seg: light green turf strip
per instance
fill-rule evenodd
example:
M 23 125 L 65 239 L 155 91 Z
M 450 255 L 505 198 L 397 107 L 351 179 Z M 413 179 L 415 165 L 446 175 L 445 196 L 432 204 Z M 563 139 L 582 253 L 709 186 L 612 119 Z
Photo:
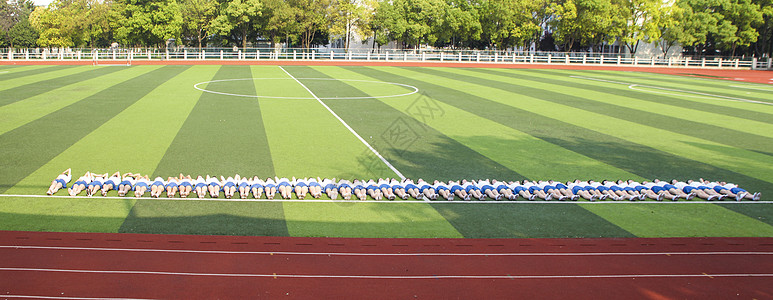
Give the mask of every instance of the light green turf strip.
M 431 206 L 423 204 L 397 204 L 361 203 L 284 203 L 285 217 L 289 231 L 294 236 L 299 235 L 315 237 L 416 238 L 462 238 L 463 236 L 458 232 Z
M 7 191 L 6 194 L 41 194 L 40 190 L 28 190 L 25 186 L 34 186 L 44 182 L 50 182 L 55 175 L 71 166 L 75 177 L 86 171 L 105 172 L 138 172 L 142 174 L 152 174 L 166 150 L 202 92 L 192 88 L 194 83 L 210 80 L 220 66 L 194 66 L 157 87 L 147 95 L 70 147 L 48 163 Z
M 73 168 L 74 178 L 87 170 L 102 172 L 139 172 L 151 175 L 182 124 L 202 92 L 191 88 L 194 83 L 210 80 L 220 66 L 194 66 L 156 88 L 150 93 L 82 139 L 42 167 L 8 190 L 5 194 L 41 194 L 39 187 L 42 182 L 49 183 L 56 174 L 69 167 Z M 71 212 L 71 204 L 78 201 L 70 202 L 59 199 L 40 202 L 34 202 L 24 199 L 18 202 L 4 201 L 0 208 L 0 213 L 21 214 L 47 212 L 54 215 L 65 213 L 77 214 L 82 217 L 127 216 L 134 202 L 126 203 L 118 212 L 110 201 L 101 198 L 105 206 L 100 209 Z M 124 219 L 119 222 L 112 223 L 109 230 L 103 228 L 99 231 L 116 233 Z M 34 207 L 35 203 L 44 203 L 46 207 Z M 117 138 L 117 133 L 123 136 Z
M 264 98 L 260 100 L 261 112 L 274 164 L 275 171 L 278 176 L 291 177 L 324 177 L 349 178 L 362 177 L 369 174 L 367 168 L 355 158 L 361 156 L 365 153 L 375 157 L 363 144 L 315 99 L 272 99 Z M 254 78 L 287 78 L 287 80 L 255 80 L 255 89 L 259 95 L 308 98 L 312 97 L 302 86 L 292 79 L 277 66 L 253 66 L 252 70 Z M 384 165 L 383 176 L 394 176 L 394 174 Z
M 636 143 L 644 144 L 672 154 L 737 172 L 769 182 L 773 182 L 773 159 L 769 156 L 755 152 L 727 146 L 692 137 L 650 127 L 623 120 L 615 119 L 605 115 L 590 112 L 543 100 L 525 95 L 516 94 L 448 78 L 441 78 L 457 89 L 462 90 L 485 90 L 487 97 L 493 101 L 530 111 L 534 113 L 559 120 Z M 472 71 L 461 69 L 444 69 L 444 70 L 472 76 L 480 76 Z M 486 79 L 507 81 L 512 80 L 505 77 L 492 75 Z M 419 73 L 421 76 L 430 77 L 430 75 Z
M 610 204 L 578 204 L 584 208 L 602 217 L 639 237 L 773 237 L 773 227 L 763 222 L 736 212 L 715 205 L 697 204 L 673 204 L 665 205 L 640 203 L 636 205 L 626 205 L 625 209 L 621 209 L 620 205 Z
M 0 107 L 0 115 L 4 116 L 0 121 L 0 135 L 71 104 L 93 95 L 109 87 L 136 77 L 151 71 L 161 66 L 148 66 L 141 68 L 128 68 L 120 71 L 70 85 Z
M 431 100 L 445 111 L 442 117 L 424 119 L 424 123 L 481 154 L 529 178 L 536 179 L 548 179 L 566 181 L 578 178 L 598 179 L 615 178 L 629 178 L 637 180 L 645 179 L 636 175 L 568 150 L 487 119 L 478 116 L 439 101 Z M 314 67 L 321 71 L 336 78 L 360 78 L 366 80 L 378 80 L 370 77 L 363 78 L 361 74 L 353 72 L 341 67 Z M 407 111 L 419 96 L 414 95 L 402 97 L 380 99 L 385 103 L 400 111 Z M 388 68 L 383 70 L 407 78 L 403 83 L 410 84 L 410 78 L 413 74 L 403 69 L 393 68 Z M 559 171 L 554 168 L 546 168 L 543 162 L 547 159 L 562 167 Z M 436 79 L 426 78 L 427 82 L 434 84 L 444 85 L 447 79 Z
M 326 109 L 315 100 L 261 99 L 261 110 L 264 121 L 276 172 L 288 176 L 312 176 L 346 178 L 363 178 L 372 176 L 373 172 L 393 177 L 394 173 L 382 164 L 370 168 L 354 158 L 365 156 L 375 156 Z M 286 225 L 291 236 L 379 237 L 462 237 L 460 233 L 428 204 L 399 205 L 385 207 L 381 204 L 367 203 L 283 203 Z M 296 81 L 287 81 L 292 84 L 273 82 L 277 93 L 298 96 L 298 88 L 302 91 L 301 97 L 311 97 Z M 276 66 L 275 70 L 283 73 L 279 76 L 261 67 L 253 67 L 253 73 L 255 77 L 289 77 Z M 268 94 L 273 92 L 256 80 L 256 90 Z M 411 222 L 411 226 L 406 226 L 406 222 Z
M 689 93 L 682 93 L 657 89 L 638 87 L 641 89 L 650 92 L 655 97 L 662 95 L 661 93 L 670 93 L 684 100 L 693 102 L 710 104 L 715 105 L 752 111 L 756 111 L 769 114 L 773 114 L 773 105 L 769 105 L 736 101 L 722 98 L 703 98 L 708 96 Z M 573 71 L 551 70 L 556 72 L 565 73 L 569 76 L 582 76 L 592 78 L 596 78 L 613 81 L 634 83 L 635 82 L 615 77 L 607 77 L 599 76 L 595 73 L 591 74 Z M 630 90 L 628 85 L 613 83 L 606 83 L 602 86 L 612 87 L 623 90 Z M 673 88 L 660 83 L 658 84 L 649 84 L 653 86 L 668 88 Z M 594 80 L 582 80 L 590 83 Z M 744 98 L 742 95 L 736 98 Z M 689 90 L 683 88 L 680 90 Z
M 565 94 L 589 100 L 621 106 L 679 119 L 717 126 L 767 137 L 773 137 L 773 124 L 761 122 L 714 113 L 699 111 L 682 107 L 656 103 L 631 97 L 623 97 L 602 92 L 595 91 L 591 86 L 608 86 L 608 83 L 566 77 L 559 80 L 575 80 L 582 81 L 588 88 L 585 89 L 573 88 L 561 85 L 559 81 L 553 85 L 544 85 L 547 86 L 553 86 L 552 90 Z M 528 75 L 542 78 L 551 79 L 556 79 L 555 76 L 543 74 L 530 74 Z M 494 78 L 490 78 L 499 81 L 503 81 Z
M 53 70 L 49 72 L 42 73 L 28 76 L 24 76 L 3 81 L 0 85 L 0 91 L 18 87 L 24 85 L 33 83 L 57 78 L 87 71 L 92 70 L 96 68 L 102 68 L 104 67 L 84 66 L 79 66 L 70 68 Z
M 37 231 L 88 232 L 116 232 L 121 225 L 136 201 L 132 198 L 120 199 L 98 199 L 36 198 L 21 198 L 3 197 L 0 201 L 0 230 Z
M 597 72 L 583 72 L 586 76 L 631 83 L 685 90 L 703 93 L 722 95 L 743 98 L 745 96 L 754 98 L 750 100 L 765 99 L 772 101 L 771 96 L 773 89 L 769 85 L 717 79 L 708 79 L 674 75 L 646 73 L 642 72 L 621 72 L 599 71 Z M 745 86 L 750 88 L 739 88 L 739 86 Z

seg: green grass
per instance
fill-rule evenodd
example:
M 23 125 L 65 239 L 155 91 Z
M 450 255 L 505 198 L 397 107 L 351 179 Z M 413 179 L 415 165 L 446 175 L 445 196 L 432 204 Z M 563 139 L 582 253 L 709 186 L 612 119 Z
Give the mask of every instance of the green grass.
M 773 95 L 759 90 L 770 86 L 745 84 L 741 88 L 737 82 L 631 72 L 593 71 L 388 67 L 339 67 L 285 66 L 285 70 L 307 87 L 387 160 L 406 176 L 431 180 L 493 178 L 509 180 L 532 179 L 696 179 L 700 177 L 737 183 L 750 190 L 763 192 L 765 201 L 773 198 L 773 106 L 697 95 L 693 92 L 773 103 Z M 387 166 L 302 87 L 278 66 L 161 66 L 97 67 L 24 66 L 2 68 L 9 73 L 0 73 L 0 156 L 0 193 L 11 195 L 42 195 L 54 176 L 70 166 L 77 176 L 88 170 L 100 172 L 138 172 L 155 176 L 190 174 L 360 178 L 397 177 Z M 11 230 L 241 235 L 365 237 L 460 237 L 475 238 L 773 236 L 773 204 L 659 204 L 655 203 L 593 204 L 580 202 L 568 204 L 358 203 L 262 202 L 190 200 L 29 198 L 25 197 L 0 197 L 0 230 Z M 193 84 L 214 81 L 199 87 L 218 92 L 259 96 L 255 98 L 206 93 L 193 89 Z M 377 98 L 412 91 L 408 88 L 378 82 L 402 83 L 418 87 L 419 93 L 407 96 Z M 573 75 L 636 84 L 640 86 L 582 79 Z M 273 99 L 260 96 L 295 97 L 307 99 Z

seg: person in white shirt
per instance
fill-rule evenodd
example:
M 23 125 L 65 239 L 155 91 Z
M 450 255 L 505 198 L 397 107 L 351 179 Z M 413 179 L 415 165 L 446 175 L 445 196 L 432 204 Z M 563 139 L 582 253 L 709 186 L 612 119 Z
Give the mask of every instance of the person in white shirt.
M 67 182 L 68 184 L 71 180 L 71 168 L 68 168 L 56 177 L 52 182 L 47 192 L 47 195 L 52 195 L 58 191 L 63 188 L 67 188 Z
M 147 190 L 148 190 L 150 181 L 147 175 L 141 176 L 143 177 L 138 176 L 135 183 L 133 188 L 135 197 L 138 198 L 142 197 Z
M 109 178 L 104 181 L 101 188 L 102 194 L 103 197 L 108 195 L 107 194 L 110 190 L 117 189 L 118 185 L 121 181 L 121 179 L 120 172 L 114 172 L 116 173 L 112 174 Z
M 151 197 L 155 198 L 159 198 L 161 194 L 165 191 L 166 182 L 160 177 L 156 177 L 150 186 L 150 193 Z
M 87 185 L 93 180 L 93 176 L 92 173 L 87 171 L 86 173 L 77 180 L 75 182 L 72 187 L 73 188 L 68 189 L 69 195 L 72 196 L 76 196 L 85 189 L 86 189 Z

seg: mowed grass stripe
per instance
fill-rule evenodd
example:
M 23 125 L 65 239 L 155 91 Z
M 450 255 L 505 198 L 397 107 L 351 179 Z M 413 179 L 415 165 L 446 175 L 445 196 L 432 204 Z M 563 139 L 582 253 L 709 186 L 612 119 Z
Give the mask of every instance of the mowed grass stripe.
M 602 179 L 611 178 L 639 178 L 638 176 L 547 142 L 520 131 L 460 109 L 433 98 L 433 94 L 422 90 L 422 95 L 428 102 L 420 102 L 421 106 L 427 103 L 439 106 L 444 112 L 433 117 L 421 117 L 420 114 L 411 116 L 481 154 L 530 179 L 550 179 L 566 181 L 578 178 Z M 416 99 L 413 96 L 381 99 L 384 103 L 400 111 L 410 111 Z M 336 69 L 327 69 L 326 73 L 344 78 L 360 78 L 366 75 L 353 71 L 362 67 L 340 67 Z M 408 83 L 417 75 L 413 72 L 394 68 L 385 69 L 398 76 L 402 76 Z M 440 85 L 444 83 L 445 79 L 425 77 L 426 81 Z M 546 168 L 546 160 L 563 168 Z M 367 81 L 380 79 L 366 76 Z M 512 178 L 498 178 L 502 180 L 516 180 Z
M 167 176 L 179 174 L 228 176 L 236 174 L 270 176 L 275 174 L 261 115 L 259 102 L 253 99 L 208 93 L 203 92 L 153 174 L 159 176 Z M 252 78 L 250 66 L 221 66 L 212 80 L 243 78 Z M 206 85 L 206 89 L 217 90 L 219 84 L 229 85 L 235 94 L 255 95 L 254 85 L 250 83 L 237 85 L 215 82 Z M 189 88 L 197 82 L 192 82 Z
M 56 89 L 4 106 L 0 106 L 0 115 L 4 116 L 0 121 L 0 134 L 2 134 L 76 102 L 82 100 L 116 84 L 136 77 L 151 71 L 160 67 L 129 68 L 100 77 L 75 83 L 67 86 Z
M 167 66 L 113 86 L 89 97 L 6 133 L 0 136 L 0 155 L 5 158 L 0 163 L 0 173 L 4 175 L 0 179 L 0 192 L 4 192 L 55 157 L 88 134 L 140 99 L 156 87 L 183 71 L 187 67 Z M 58 172 L 51 174 L 48 180 L 34 184 L 42 194 Z M 121 133 L 115 132 L 116 136 Z
M 614 223 L 639 237 L 769 237 L 773 236 L 773 226 L 760 221 L 743 214 L 729 210 L 713 204 L 681 204 L 665 205 L 641 203 L 634 205 L 624 205 L 627 207 L 621 209 L 620 205 L 610 204 L 579 204 L 584 208 Z M 735 206 L 744 206 L 736 204 Z
M 470 238 L 483 237 L 505 237 L 509 238 L 526 237 L 563 237 L 586 236 L 633 236 L 611 223 L 573 204 L 568 204 L 554 207 L 509 205 L 446 205 L 433 203 L 432 207 L 446 219 L 459 232 L 466 237 Z M 445 88 L 449 83 L 442 78 L 436 78 L 441 83 L 437 85 L 432 84 L 433 79 L 428 79 L 426 75 L 420 73 L 422 69 L 417 69 L 411 72 L 397 68 L 346 67 L 346 69 L 368 77 L 390 82 L 400 82 L 415 85 L 420 88 L 426 97 L 441 100 L 451 105 L 456 104 L 447 102 L 451 99 L 459 99 L 459 103 L 468 103 L 475 98 L 456 90 Z M 515 115 L 510 110 L 491 112 L 505 120 L 512 120 Z M 552 218 L 571 214 L 573 218 L 564 218 L 555 222 L 558 226 L 546 226 L 546 221 Z M 556 168 L 547 167 L 544 174 L 550 178 L 561 172 Z M 485 107 L 480 103 L 472 103 L 469 107 L 473 113 L 477 110 L 472 107 Z M 459 122 L 466 126 L 473 127 L 474 122 L 468 123 Z M 552 166 L 553 164 L 538 161 L 545 166 Z M 485 117 L 476 114 L 475 118 L 486 119 Z M 620 170 L 612 170 L 619 174 Z M 481 90 L 481 95 L 487 92 Z M 556 174 L 550 174 L 551 169 Z M 536 218 L 532 213 L 538 214 Z
M 459 81 L 453 81 L 449 82 L 450 78 L 434 76 L 426 73 L 424 69 L 418 68 L 402 68 L 406 72 L 414 72 L 410 77 L 413 83 L 421 89 L 432 95 L 436 99 L 455 107 L 514 129 L 522 131 L 530 135 L 568 150 L 599 161 L 634 174 L 637 169 L 637 165 L 631 163 L 626 157 L 642 157 L 644 153 L 636 152 L 639 148 L 633 145 L 629 146 L 624 142 L 614 137 L 605 135 L 549 117 L 530 112 L 528 108 L 523 109 L 505 104 L 509 101 L 518 101 L 528 105 L 531 99 L 515 94 L 503 92 L 483 86 L 475 85 Z M 397 71 L 390 68 L 381 69 L 371 68 L 355 69 L 366 75 L 386 80 L 390 80 L 402 77 L 392 73 Z M 548 161 L 542 161 L 547 168 L 552 168 L 556 170 L 556 174 L 560 174 L 560 167 Z M 647 178 L 651 176 L 641 176 Z M 602 145 L 607 147 L 598 147 Z
M 61 69 L 57 72 L 47 73 L 48 76 L 43 76 L 51 79 L 42 80 L 38 77 L 29 78 L 25 77 L 26 80 L 9 84 L 16 86 L 2 91 L 3 96 L 0 100 L 0 107 L 34 96 L 42 94 L 51 90 L 94 78 L 119 71 L 119 68 L 102 67 L 98 68 L 87 66 Z M 19 84 L 19 82 L 25 82 L 25 84 Z
M 45 231 L 68 232 L 102 232 L 115 233 L 136 201 L 132 198 L 120 199 L 101 199 L 31 198 L 0 197 L 0 230 L 19 231 Z
M 368 170 L 354 158 L 370 150 L 347 130 L 339 121 L 314 99 L 280 99 L 260 98 L 261 112 L 276 174 L 288 178 L 293 177 L 364 178 L 368 176 Z M 252 66 L 252 78 L 286 78 L 286 80 L 254 80 L 255 88 L 259 95 L 309 98 L 313 97 L 306 90 L 277 66 Z M 384 165 L 382 174 L 389 175 L 389 171 Z M 263 174 L 257 174 L 264 178 Z
M 433 203 L 432 206 L 450 222 L 467 238 L 587 238 L 610 237 L 635 237 L 633 234 L 575 204 L 567 204 L 555 205 L 520 203 L 516 204 L 474 205 Z
M 43 190 L 29 190 L 24 187 L 49 183 L 56 174 L 67 168 L 72 168 L 74 179 L 87 171 L 112 174 L 117 171 L 145 174 L 152 174 L 160 160 L 201 93 L 193 89 L 180 89 L 180 86 L 189 85 L 191 81 L 209 80 L 217 68 L 209 66 L 197 66 L 195 67 L 177 67 L 164 71 L 174 75 L 163 81 L 151 91 L 141 96 L 141 98 L 88 134 L 20 182 L 18 186 L 7 192 L 15 194 L 41 194 Z M 154 66 L 140 66 L 153 72 L 160 69 Z M 64 190 L 57 194 L 67 194 Z
M 743 205 L 736 205 L 732 204 L 716 204 L 726 209 L 734 211 L 748 216 L 758 221 L 763 222 L 769 225 L 773 226 L 773 205 L 760 203 L 747 203 Z
M 458 232 L 428 204 L 408 204 L 352 203 L 285 203 L 286 218 L 290 232 L 295 236 L 326 237 L 394 238 L 459 238 L 464 237 Z
M 0 90 L 6 89 L 20 85 L 20 82 L 28 82 L 29 78 L 25 77 L 40 75 L 35 77 L 41 77 L 43 78 L 38 80 L 45 80 L 46 74 L 60 70 L 74 68 L 77 66 L 58 66 L 37 65 L 33 66 L 25 66 L 21 67 L 4 69 L 3 71 L 9 71 L 6 73 L 0 73 L 0 82 L 2 82 L 2 86 Z
M 426 204 L 399 204 L 388 207 L 374 203 L 283 203 L 289 233 L 294 236 L 372 237 L 377 238 L 435 237 L 458 238 L 463 236 L 436 211 Z M 269 124 L 276 126 L 274 133 L 284 136 L 281 141 L 272 142 L 272 151 L 294 139 L 307 144 L 317 144 L 329 150 L 316 149 L 311 146 L 295 145 L 297 150 L 290 152 L 307 157 L 294 159 L 299 161 L 310 160 L 305 164 L 284 165 L 292 168 L 293 173 L 318 170 L 337 177 L 366 179 L 378 177 L 394 177 L 394 173 L 384 164 L 320 104 L 315 100 L 285 100 L 280 102 L 269 99 L 261 100 L 261 104 L 272 103 L 275 115 L 287 116 L 289 122 L 293 120 L 289 115 L 296 114 L 306 119 L 300 131 L 277 118 Z M 334 84 L 336 90 L 341 91 L 340 96 L 380 94 L 398 91 L 403 89 L 381 85 L 365 84 L 366 89 L 357 89 L 358 82 L 319 81 L 300 79 L 304 82 L 320 84 Z M 303 73 L 316 78 L 333 78 L 342 79 L 351 78 L 335 72 L 336 67 L 313 68 L 316 73 L 309 72 Z M 318 94 L 318 90 L 311 90 L 322 97 L 333 95 L 322 93 Z M 405 226 L 406 222 L 410 222 L 412 226 Z
M 707 124 L 649 112 L 645 106 L 637 109 L 628 106 L 629 102 L 625 98 L 612 95 L 594 95 L 589 86 L 595 85 L 575 85 L 571 82 L 557 78 L 546 78 L 535 76 L 498 76 L 492 75 L 485 79 L 471 79 L 479 76 L 467 76 L 462 79 L 512 92 L 523 93 L 558 104 L 634 123 L 641 125 L 696 138 L 722 145 L 755 151 L 769 155 L 773 149 L 773 138 L 731 129 L 712 124 Z M 661 139 L 662 135 L 655 135 L 657 139 Z M 518 77 L 519 81 L 511 80 Z M 467 72 L 458 72 L 465 75 Z M 654 105 L 649 106 L 655 109 Z
M 596 90 L 616 95 L 634 97 L 644 100 L 653 102 L 673 105 L 695 110 L 728 115 L 745 119 L 768 123 L 773 123 L 773 106 L 766 105 L 762 105 L 755 103 L 742 102 L 719 98 L 704 98 L 707 96 L 658 90 L 657 89 L 637 90 L 630 89 L 628 85 L 613 83 L 597 84 Z M 531 69 L 532 70 L 521 70 L 526 73 L 536 73 L 560 76 L 564 75 L 568 76 L 577 75 L 577 72 L 569 72 L 557 70 Z M 590 84 L 593 80 L 574 78 L 579 86 Z M 487 72 L 502 73 L 502 70 L 487 70 Z M 664 93 L 673 93 L 674 95 L 662 94 Z
M 261 108 L 256 98 L 239 97 L 209 93 L 201 93 L 194 106 L 155 170 L 154 175 L 167 177 L 181 173 L 193 175 L 231 176 L 238 174 L 245 176 L 257 175 L 264 178 L 275 175 L 271 154 L 263 123 Z M 258 203 L 244 203 L 193 201 L 169 204 L 152 200 L 139 200 L 121 227 L 120 232 L 184 234 L 255 235 L 288 236 L 281 203 L 262 202 Z M 246 95 L 256 95 L 254 83 L 250 80 L 215 82 L 199 86 L 212 91 Z M 219 66 L 213 78 L 189 83 L 191 90 L 194 83 L 212 80 L 247 79 L 253 77 L 250 66 Z
M 641 98 L 647 98 L 658 97 L 654 95 L 647 97 L 636 97 L 614 94 L 598 91 L 598 87 L 608 83 L 593 81 L 587 81 L 579 82 L 574 78 L 553 75 L 529 73 L 528 76 L 522 74 L 516 78 L 557 86 L 554 90 L 566 95 L 573 95 L 596 102 L 612 105 L 612 107 L 598 108 L 614 112 L 614 116 L 625 119 L 637 116 L 640 123 L 676 132 L 689 130 L 702 138 L 720 143 L 726 143 L 737 146 L 747 146 L 747 149 L 756 150 L 760 149 L 759 143 L 765 144 L 773 142 L 773 124 L 731 116 L 726 114 L 711 113 L 668 104 L 655 103 Z M 676 122 L 668 119 L 663 119 L 663 116 L 680 120 Z M 592 105 L 579 105 L 585 109 Z M 761 149 L 769 149 L 773 148 L 769 146 Z
M 362 99 L 344 100 L 329 99 L 324 102 L 376 149 L 391 163 L 407 177 L 416 179 L 421 178 L 428 180 L 445 180 L 465 178 L 523 178 L 523 176 L 497 163 L 433 129 L 422 124 L 404 112 L 398 111 L 376 99 Z M 319 97 L 337 97 L 368 96 L 345 82 L 335 81 L 326 83 L 317 81 L 302 81 Z M 295 67 L 286 69 L 298 78 L 325 78 L 330 76 L 309 67 Z M 405 78 L 390 82 L 406 82 Z
M 699 175 L 692 178 L 704 177 L 715 180 L 743 181 L 745 186 L 758 190 L 773 190 L 773 174 L 768 171 L 772 168 L 769 156 L 754 152 L 718 144 L 689 136 L 637 124 L 629 121 L 617 119 L 605 114 L 591 112 L 540 98 L 531 97 L 532 94 L 550 99 L 557 95 L 523 86 L 512 88 L 516 85 L 512 78 L 501 79 L 511 81 L 509 85 L 498 84 L 492 79 L 481 79 L 471 75 L 465 75 L 475 71 L 456 69 L 449 71 L 442 71 L 431 69 L 424 72 L 433 73 L 450 78 L 456 78 L 460 84 L 473 84 L 490 86 L 506 92 L 515 93 L 522 91 L 528 92 L 532 100 L 526 105 L 521 101 L 501 101 L 510 105 L 530 110 L 543 115 L 565 120 L 570 123 L 612 136 L 619 137 L 630 143 L 639 144 L 638 148 L 653 147 L 671 154 L 718 167 L 710 172 Z M 732 175 L 729 170 L 734 170 L 744 175 L 740 177 Z M 668 178 L 672 177 L 666 175 L 653 177 Z M 652 169 L 652 165 L 644 169 Z
M 592 75 L 587 75 L 590 77 L 603 78 L 611 80 L 662 87 L 666 87 L 702 93 L 732 97 L 737 97 L 746 99 L 773 103 L 769 93 L 764 91 L 752 89 L 741 89 L 732 86 L 745 85 L 756 88 L 766 88 L 773 92 L 770 85 L 743 82 L 720 79 L 702 78 L 681 75 L 675 75 L 639 72 L 604 71 L 598 70 L 582 70 Z M 684 75 L 690 72 L 685 71 Z

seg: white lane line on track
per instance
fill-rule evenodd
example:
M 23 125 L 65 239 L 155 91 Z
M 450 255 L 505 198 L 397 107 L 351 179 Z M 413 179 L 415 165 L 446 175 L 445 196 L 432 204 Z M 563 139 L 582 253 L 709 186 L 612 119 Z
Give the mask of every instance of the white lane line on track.
M 72 269 L 40 268 L 0 268 L 1 271 L 44 272 L 83 273 L 111 274 L 130 275 L 156 275 L 189 276 L 232 277 L 252 277 L 275 278 L 318 278 L 373 279 L 582 279 L 605 278 L 698 278 L 721 277 L 773 277 L 772 273 L 728 273 L 708 274 L 704 273 L 698 274 L 609 274 L 587 275 L 343 275 L 321 274 L 268 274 L 246 273 L 208 273 L 186 272 L 153 271 L 131 270 L 94 270 Z
M 304 252 L 282 251 L 237 251 L 215 250 L 160 249 L 144 248 L 112 248 L 90 247 L 74 247 L 40 246 L 0 245 L 0 249 L 15 249 L 60 250 L 93 251 L 136 252 L 186 253 L 209 254 L 240 254 L 263 255 L 297 255 L 320 256 L 650 256 L 699 255 L 773 255 L 773 252 L 755 251 L 729 251 L 725 252 L 721 251 L 701 252 L 566 252 L 562 253 L 558 252 L 538 252 L 530 253 L 526 252 L 512 253 L 434 253 L 430 252 L 412 253 L 369 253 L 347 252 Z
M 597 81 L 625 85 L 627 85 L 629 89 L 653 93 L 680 96 L 694 97 L 698 98 L 718 100 L 728 100 L 738 102 L 757 103 L 755 104 L 773 105 L 773 103 L 769 102 L 758 101 L 741 98 L 718 95 L 693 91 L 684 90 L 669 88 L 648 85 L 644 85 L 626 82 L 623 82 L 583 76 L 568 76 L 572 78 Z M 699 96 L 682 95 L 670 93 L 662 92 L 650 91 L 636 88 L 636 87 L 656 89 L 675 92 L 699 95 Z
M 375 149 L 357 133 L 341 118 L 329 107 L 306 86 L 291 74 L 285 70 L 282 66 L 277 66 L 300 85 L 320 103 L 324 107 L 356 137 L 365 145 L 386 165 L 397 175 L 404 180 L 406 177 L 389 162 Z
M 151 299 L 139 298 L 122 298 L 100 297 L 95 298 L 93 297 L 85 297 L 63 296 L 50 296 L 28 295 L 18 295 L 4 294 L 0 294 L 0 298 L 7 299 L 56 299 L 79 300 L 137 300 L 149 300 Z
M 517 200 L 513 201 L 507 200 L 498 201 L 494 200 L 482 201 L 478 200 L 460 201 L 448 201 L 444 200 L 430 201 L 425 199 L 424 201 L 417 200 L 344 200 L 308 199 L 273 199 L 275 200 L 249 198 L 245 199 L 235 198 L 230 199 L 222 198 L 199 198 L 195 197 L 183 198 L 159 198 L 145 197 L 137 198 L 133 197 L 103 196 L 90 197 L 86 196 L 40 195 L 32 195 L 0 194 L 0 197 L 35 198 L 59 198 L 82 199 L 136 199 L 160 201 L 210 201 L 233 202 L 298 202 L 321 203 L 409 203 L 424 204 L 428 202 L 435 204 L 511 204 L 519 203 L 560 204 L 618 204 L 622 205 L 649 204 L 744 204 L 773 203 L 773 201 L 592 201 L 547 201 L 541 200 L 537 201 L 521 200 Z

